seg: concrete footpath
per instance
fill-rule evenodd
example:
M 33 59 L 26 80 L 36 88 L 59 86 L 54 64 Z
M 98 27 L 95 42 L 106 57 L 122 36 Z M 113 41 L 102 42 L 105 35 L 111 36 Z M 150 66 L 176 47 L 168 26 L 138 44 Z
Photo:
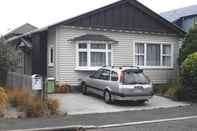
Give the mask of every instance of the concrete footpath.
M 197 116 L 197 104 L 192 104 L 194 105 L 180 107 L 166 108 L 155 109 L 151 110 L 131 111 L 120 112 L 95 114 L 77 115 L 70 115 L 63 117 L 44 118 L 30 119 L 17 120 L 15 119 L 0 120 L 0 129 L 1 131 L 21 129 L 43 128 L 59 127 L 72 126 L 80 127 L 87 126 L 101 126 L 115 124 L 121 124 L 133 122 L 137 122 L 154 120 L 165 119 L 171 119 L 179 117 Z

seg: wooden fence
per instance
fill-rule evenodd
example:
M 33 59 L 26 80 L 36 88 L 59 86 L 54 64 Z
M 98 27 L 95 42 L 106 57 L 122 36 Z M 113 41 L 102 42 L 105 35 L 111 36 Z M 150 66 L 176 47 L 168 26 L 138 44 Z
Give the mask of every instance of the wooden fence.
M 21 74 L 14 72 L 8 72 L 7 77 L 7 86 L 11 88 L 22 88 L 27 90 L 31 90 L 32 88 L 32 77 L 28 75 Z

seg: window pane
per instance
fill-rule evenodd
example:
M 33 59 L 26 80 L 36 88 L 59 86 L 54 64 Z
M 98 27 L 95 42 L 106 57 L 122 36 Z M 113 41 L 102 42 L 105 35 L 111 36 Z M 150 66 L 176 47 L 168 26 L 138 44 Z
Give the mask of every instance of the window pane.
M 160 44 L 147 44 L 147 65 L 150 66 L 160 66 Z
M 111 81 L 117 81 L 118 79 L 118 74 L 116 72 L 112 71 L 111 74 Z
M 101 69 L 97 70 L 93 75 L 93 78 L 100 78 L 101 73 L 103 72 L 103 69 Z
M 87 52 L 79 52 L 79 66 L 87 66 Z
M 111 52 L 108 52 L 108 65 L 111 66 Z
M 91 44 L 91 49 L 106 49 L 106 44 Z
M 136 59 L 135 57 L 136 61 L 137 66 L 138 65 L 142 65 L 143 67 L 144 63 L 144 56 L 142 55 L 136 55 Z
M 171 66 L 171 57 L 169 56 L 163 56 L 163 66 Z
M 102 66 L 106 65 L 106 53 L 104 52 L 91 52 L 91 66 Z
M 136 53 L 140 53 L 143 54 L 144 52 L 144 44 L 142 43 L 136 43 L 135 50 Z
M 108 70 L 103 70 L 103 72 L 101 74 L 99 79 L 105 80 L 109 80 L 110 76 L 110 71 Z
M 51 48 L 50 51 L 50 63 L 53 63 L 53 48 Z
M 85 43 L 80 43 L 79 45 L 79 49 L 86 49 L 87 48 L 87 44 Z
M 171 52 L 171 46 L 169 45 L 163 45 L 163 54 L 169 54 L 170 56 Z

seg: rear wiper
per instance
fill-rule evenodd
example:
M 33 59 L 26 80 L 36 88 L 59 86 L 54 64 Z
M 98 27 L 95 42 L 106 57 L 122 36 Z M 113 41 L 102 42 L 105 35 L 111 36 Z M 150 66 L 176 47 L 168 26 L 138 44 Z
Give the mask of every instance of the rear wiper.
M 139 84 L 148 84 L 148 82 L 136 82 Z

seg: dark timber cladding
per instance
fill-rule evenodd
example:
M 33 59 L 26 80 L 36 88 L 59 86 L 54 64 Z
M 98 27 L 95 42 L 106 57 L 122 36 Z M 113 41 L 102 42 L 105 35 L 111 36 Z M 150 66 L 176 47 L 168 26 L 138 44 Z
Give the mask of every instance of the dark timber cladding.
M 33 44 L 32 49 L 32 74 L 39 74 L 45 77 L 47 74 L 47 31 L 44 31 L 44 32 L 33 34 L 32 39 L 32 46 Z
M 176 34 L 183 35 L 184 33 L 183 31 L 157 14 L 140 3 L 138 1 L 134 0 L 122 0 L 120 1 L 104 7 L 76 17 L 70 19 L 59 23 L 57 24 L 63 24 L 69 26 L 91 27 L 96 28 L 115 29 L 122 30 L 139 31 L 150 32 L 163 33 Z

